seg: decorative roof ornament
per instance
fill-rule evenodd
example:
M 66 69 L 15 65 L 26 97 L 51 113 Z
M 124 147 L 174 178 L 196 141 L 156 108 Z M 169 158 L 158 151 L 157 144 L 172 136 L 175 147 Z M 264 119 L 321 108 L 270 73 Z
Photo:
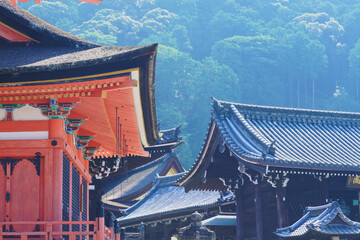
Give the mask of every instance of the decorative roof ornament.
M 96 4 L 102 3 L 102 0 L 77 0 L 80 1 L 89 3 Z M 31 0 L 10 0 L 10 1 L 15 8 L 17 6 L 19 1 L 24 3 L 29 1 Z M 37 4 L 40 4 L 41 2 L 41 0 L 35 0 L 36 5 Z

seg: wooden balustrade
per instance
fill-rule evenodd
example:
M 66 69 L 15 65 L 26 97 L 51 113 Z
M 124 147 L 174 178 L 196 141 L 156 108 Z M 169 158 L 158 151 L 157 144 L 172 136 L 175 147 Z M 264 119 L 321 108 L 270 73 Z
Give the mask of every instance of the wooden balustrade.
M 38 238 L 46 240 L 58 239 L 64 236 L 68 236 L 70 240 L 75 240 L 77 236 L 92 236 L 92 240 L 114 240 L 114 236 L 115 236 L 113 228 L 109 228 L 104 225 L 104 218 L 99 218 L 94 221 L 43 221 L 21 222 L 0 222 L 0 240 L 4 240 L 4 236 L 8 236 L 12 238 L 17 237 L 22 240 L 27 240 L 29 236 L 38 236 Z M 14 226 L 17 225 L 34 225 L 39 226 L 39 231 L 31 232 L 4 232 L 3 229 L 4 226 Z M 86 226 L 87 231 L 70 231 L 53 231 L 53 227 L 57 225 L 61 226 L 65 225 L 70 226 L 69 229 L 73 229 L 70 227 L 73 225 L 80 225 L 80 229 L 82 229 L 82 226 Z M 93 231 L 88 230 L 93 228 Z

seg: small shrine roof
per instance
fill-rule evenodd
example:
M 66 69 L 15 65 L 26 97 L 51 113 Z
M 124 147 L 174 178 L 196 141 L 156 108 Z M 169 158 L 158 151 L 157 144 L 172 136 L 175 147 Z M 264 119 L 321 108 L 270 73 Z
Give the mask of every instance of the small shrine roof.
M 174 153 L 169 153 L 158 159 L 142 166 L 131 170 L 125 175 L 117 175 L 111 178 L 103 180 L 101 184 L 104 191 L 103 200 L 104 201 L 120 202 L 125 199 L 126 200 L 133 200 L 151 189 L 153 182 L 158 175 L 163 176 L 169 171 L 171 167 L 175 166 L 178 172 L 185 172 L 178 159 Z
M 160 131 L 160 137 L 156 144 L 164 144 L 168 143 L 177 142 L 183 139 L 179 135 L 181 132 L 180 127 L 182 126 L 180 125 L 176 127 L 171 129 L 161 130 Z
M 304 213 L 304 216 L 291 226 L 284 228 L 280 228 L 276 230 L 275 234 L 280 237 L 286 239 L 303 239 L 306 237 L 316 237 L 320 238 L 322 236 L 342 236 L 340 237 L 349 236 L 360 236 L 360 223 L 351 220 L 345 216 L 337 202 L 333 202 L 326 205 L 315 207 L 307 207 Z
M 158 177 L 154 184 L 154 185 L 150 192 L 141 200 L 130 208 L 123 212 L 125 216 L 118 219 L 121 225 L 128 225 L 135 224 L 142 221 L 145 222 L 155 217 L 165 219 L 169 218 L 176 214 L 192 212 L 206 208 L 218 206 L 227 198 L 222 196 L 219 192 L 211 191 L 200 191 L 196 190 L 186 193 L 184 188 L 175 185 L 177 179 L 185 173 L 181 173 L 176 175 L 162 177 Z

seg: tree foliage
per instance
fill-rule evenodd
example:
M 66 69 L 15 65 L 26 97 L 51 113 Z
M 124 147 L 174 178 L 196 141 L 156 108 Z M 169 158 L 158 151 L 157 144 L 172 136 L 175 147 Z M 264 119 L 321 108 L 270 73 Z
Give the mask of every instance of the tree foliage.
M 360 111 L 360 88 L 360 30 L 358 26 L 360 19 L 360 2 L 348 0 L 310 0 L 306 1 L 280 0 L 265 1 L 261 0 L 139 0 L 135 1 L 113 0 L 96 5 L 71 0 L 65 1 L 45 0 L 38 6 L 29 2 L 23 5 L 32 13 L 62 29 L 94 42 L 105 45 L 131 46 L 158 42 L 160 46 L 158 51 L 156 77 L 156 90 L 158 118 L 162 129 L 171 128 L 182 123 L 182 134 L 187 144 L 179 149 L 182 162 L 187 169 L 195 159 L 202 143 L 210 116 L 210 96 L 220 99 L 255 104 L 276 105 L 280 106 Z

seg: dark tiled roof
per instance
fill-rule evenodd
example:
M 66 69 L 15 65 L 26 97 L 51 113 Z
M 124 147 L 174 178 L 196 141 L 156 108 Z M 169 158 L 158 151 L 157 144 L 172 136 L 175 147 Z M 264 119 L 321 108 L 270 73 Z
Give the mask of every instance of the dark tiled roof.
M 11 73 L 15 71 L 19 72 L 28 72 L 51 71 L 66 69 L 71 69 L 81 67 L 90 66 L 98 64 L 106 64 L 133 58 L 144 54 L 153 53 L 158 45 L 153 45 L 132 47 L 110 47 L 104 46 L 87 49 L 60 47 L 37 46 L 31 47 L 21 47 L 7 48 L 9 47 L 0 48 L 2 58 L 0 64 L 0 74 Z
M 127 176 L 120 175 L 110 179 L 106 180 L 102 183 L 102 187 L 104 191 L 103 201 L 113 201 L 118 202 L 130 195 L 134 194 L 149 186 L 149 189 L 151 189 L 151 185 L 158 175 L 160 175 L 164 170 L 170 163 L 172 161 L 177 160 L 176 155 L 172 153 L 170 153 L 154 161 L 132 170 L 128 172 Z
M 181 173 L 176 175 L 164 177 L 158 177 L 152 189 L 144 198 L 124 212 L 124 217 L 118 219 L 121 225 L 128 225 L 151 218 L 160 216 L 165 219 L 168 215 L 184 212 L 194 211 L 216 206 L 221 204 L 222 202 L 221 198 L 224 199 L 219 192 L 211 191 L 190 191 L 186 194 L 184 188 L 175 185 L 177 179 L 185 173 Z
M 339 236 L 360 236 L 360 223 L 352 221 L 344 215 L 338 203 L 334 202 L 323 206 L 315 207 L 306 207 L 305 213 L 303 217 L 295 223 L 289 227 L 277 229 L 275 233 L 278 236 L 282 238 L 304 239 L 305 236 L 316 236 L 320 237 L 322 235 L 330 236 L 334 235 Z
M 34 39 L 39 43 L 49 46 L 63 46 L 74 48 L 90 48 L 98 46 L 97 44 L 91 43 L 61 30 L 47 23 L 19 7 L 15 7 L 9 2 L 11 1 L 3 0 L 0 3 L 0 21 L 12 28 Z
M 223 140 L 229 148 L 238 158 L 251 163 L 273 166 L 322 169 L 328 170 L 333 169 L 355 171 L 360 171 L 360 113 L 353 113 L 298 109 L 258 106 L 232 103 L 214 100 L 213 107 L 213 118 L 220 132 Z

